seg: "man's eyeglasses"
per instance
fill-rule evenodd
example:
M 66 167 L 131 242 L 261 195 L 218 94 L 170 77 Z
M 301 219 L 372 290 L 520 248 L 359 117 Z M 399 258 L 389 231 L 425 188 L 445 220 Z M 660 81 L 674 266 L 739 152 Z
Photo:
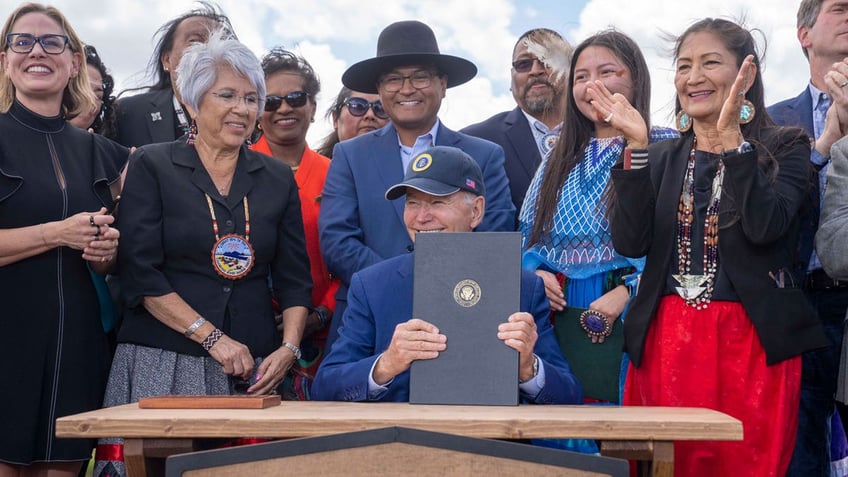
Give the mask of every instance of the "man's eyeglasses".
M 69 40 L 67 36 L 58 34 L 48 34 L 37 36 L 26 33 L 10 33 L 6 35 L 6 43 L 13 52 L 25 54 L 30 53 L 34 48 L 36 43 L 40 44 L 44 52 L 48 54 L 57 55 L 63 53 L 67 45 Z
M 363 98 L 357 97 L 351 97 L 345 101 L 344 105 L 348 107 L 348 112 L 355 117 L 363 117 L 368 111 L 370 107 L 376 117 L 382 119 L 388 119 L 388 115 L 384 109 L 380 100 L 369 102 Z
M 533 68 L 534 62 L 538 62 L 543 69 L 547 67 L 545 63 L 540 60 L 536 58 L 525 58 L 514 61 L 512 64 L 513 69 L 517 72 L 524 73 L 529 72 Z
M 249 94 L 242 96 L 232 92 L 228 92 L 212 92 L 211 94 L 215 97 L 222 103 L 228 107 L 234 107 L 238 105 L 240 101 L 243 101 L 245 105 L 248 109 L 254 110 L 258 107 L 259 99 L 258 95 L 254 94 Z
M 295 91 L 284 96 L 274 95 L 270 95 L 266 97 L 265 110 L 267 112 L 273 112 L 280 108 L 284 100 L 291 108 L 297 108 L 305 106 L 308 100 L 309 94 L 303 91 Z
M 393 73 L 383 76 L 378 82 L 385 92 L 393 93 L 401 90 L 405 81 L 408 78 L 414 89 L 423 89 L 430 86 L 433 79 L 437 74 L 428 70 L 418 70 L 409 75 L 402 75 Z

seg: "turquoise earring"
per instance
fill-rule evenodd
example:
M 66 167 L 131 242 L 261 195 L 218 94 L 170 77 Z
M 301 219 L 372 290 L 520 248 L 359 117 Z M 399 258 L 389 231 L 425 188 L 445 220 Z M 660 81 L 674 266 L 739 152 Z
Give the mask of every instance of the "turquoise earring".
M 743 101 L 739 111 L 739 115 L 738 122 L 741 124 L 746 124 L 750 123 L 753 119 L 756 113 L 756 109 L 753 104 L 749 101 L 745 99 Z
M 692 120 L 690 116 L 681 109 L 676 116 L 675 123 L 676 127 L 680 133 L 684 133 L 690 130 L 692 126 Z

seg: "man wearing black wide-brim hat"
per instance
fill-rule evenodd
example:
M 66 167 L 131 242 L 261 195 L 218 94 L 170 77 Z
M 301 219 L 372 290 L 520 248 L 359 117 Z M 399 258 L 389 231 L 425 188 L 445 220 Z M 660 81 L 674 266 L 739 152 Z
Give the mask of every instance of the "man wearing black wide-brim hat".
M 412 251 L 413 244 L 403 223 L 403 204 L 384 201 L 383 191 L 401 181 L 411 159 L 434 144 L 458 147 L 476 160 L 482 170 L 487 194 L 486 217 L 477 230 L 484 231 L 510 231 L 514 229 L 514 208 L 504 167 L 504 153 L 501 146 L 448 129 L 437 117 L 446 89 L 466 83 L 476 75 L 476 66 L 468 60 L 440 53 L 434 33 L 426 24 L 416 21 L 400 21 L 387 26 L 378 37 L 376 57 L 353 64 L 343 75 L 342 83 L 352 90 L 379 94 L 391 122 L 382 129 L 336 144 L 322 196 L 319 223 L 321 250 L 329 271 L 343 281 L 337 296 L 336 316 L 333 320 L 328 345 L 336 338 L 337 328 L 346 305 L 347 288 L 353 273 L 385 259 Z

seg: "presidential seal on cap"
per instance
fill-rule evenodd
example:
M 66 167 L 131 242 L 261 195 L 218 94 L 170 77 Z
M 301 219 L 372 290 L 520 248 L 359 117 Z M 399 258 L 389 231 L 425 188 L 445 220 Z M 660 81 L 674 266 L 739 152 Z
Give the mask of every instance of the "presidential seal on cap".
M 387 199 L 394 200 L 404 195 L 407 188 L 412 188 L 434 196 L 447 196 L 459 191 L 464 190 L 479 196 L 484 194 L 484 184 L 481 170 L 476 161 L 460 149 L 447 146 L 436 146 L 429 148 L 413 158 L 407 169 L 404 180 L 388 189 L 385 195 Z

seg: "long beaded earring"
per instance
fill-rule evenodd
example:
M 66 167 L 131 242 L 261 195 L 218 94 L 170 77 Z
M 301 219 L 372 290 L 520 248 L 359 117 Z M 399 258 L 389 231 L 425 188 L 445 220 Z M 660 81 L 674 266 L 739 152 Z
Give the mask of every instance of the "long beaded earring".
M 680 133 L 684 133 L 690 130 L 692 126 L 692 121 L 690 116 L 682 110 L 677 113 L 675 121 L 675 125 L 677 129 Z
M 193 146 L 196 141 L 197 132 L 197 127 L 196 120 L 192 119 L 188 134 L 186 141 L 187 144 Z

